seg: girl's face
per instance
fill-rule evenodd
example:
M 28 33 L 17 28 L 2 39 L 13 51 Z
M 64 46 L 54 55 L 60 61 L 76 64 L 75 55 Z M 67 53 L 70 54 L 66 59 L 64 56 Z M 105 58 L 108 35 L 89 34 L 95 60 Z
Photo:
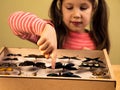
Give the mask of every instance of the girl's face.
M 92 5 L 89 0 L 63 0 L 62 7 L 63 21 L 67 27 L 70 31 L 83 32 L 84 32 L 85 28 L 90 22 L 90 21 L 92 14 Z

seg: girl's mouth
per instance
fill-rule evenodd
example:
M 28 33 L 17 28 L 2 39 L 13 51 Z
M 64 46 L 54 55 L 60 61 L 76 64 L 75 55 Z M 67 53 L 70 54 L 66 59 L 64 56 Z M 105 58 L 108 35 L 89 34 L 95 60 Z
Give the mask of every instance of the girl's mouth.
M 82 23 L 83 22 L 70 22 L 75 26 L 80 26 Z

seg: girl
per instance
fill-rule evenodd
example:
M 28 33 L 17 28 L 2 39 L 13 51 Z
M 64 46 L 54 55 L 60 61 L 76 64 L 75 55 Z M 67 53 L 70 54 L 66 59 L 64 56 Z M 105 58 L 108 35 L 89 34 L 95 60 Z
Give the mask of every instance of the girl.
M 41 53 L 46 55 L 46 57 L 50 57 L 47 55 L 50 54 L 53 59 L 52 63 L 53 65 L 52 66 L 54 67 L 54 64 L 56 56 L 56 48 L 63 49 L 78 49 L 76 50 L 87 49 L 93 50 L 95 49 L 100 50 L 106 48 L 109 53 L 110 45 L 110 44 L 108 32 L 108 23 L 107 10 L 107 6 L 105 0 L 53 0 L 50 9 L 50 14 L 51 20 L 44 20 L 39 18 L 35 15 L 28 12 L 22 12 L 22 11 L 12 14 L 9 19 L 9 24 L 14 34 L 18 36 L 23 39 L 26 39 L 37 44 Z M 90 25 L 90 30 L 88 30 L 87 31 L 86 26 Z

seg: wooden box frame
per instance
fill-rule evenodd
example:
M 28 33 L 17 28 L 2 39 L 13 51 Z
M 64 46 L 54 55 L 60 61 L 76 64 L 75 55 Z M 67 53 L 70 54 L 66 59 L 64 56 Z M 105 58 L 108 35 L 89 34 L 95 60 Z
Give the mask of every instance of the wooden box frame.
M 111 65 L 108 54 L 107 53 L 105 49 L 103 50 L 70 50 L 59 50 L 57 51 L 58 55 L 64 55 L 71 56 L 80 55 L 82 57 L 89 57 L 93 58 L 96 57 L 100 57 L 104 60 L 105 60 L 107 66 L 109 70 L 110 78 L 111 79 L 87 79 L 69 78 L 64 78 L 48 77 L 44 78 L 40 77 L 29 77 L 11 76 L 1 76 L 0 74 L 0 89 L 3 90 L 116 90 L 116 81 L 114 77 L 113 71 L 112 70 Z M 30 48 L 12 48 L 4 47 L 0 49 L 0 58 L 2 58 L 4 56 L 8 53 L 21 53 L 25 55 L 26 54 L 31 54 L 32 51 L 32 54 L 40 54 L 39 50 L 38 49 Z

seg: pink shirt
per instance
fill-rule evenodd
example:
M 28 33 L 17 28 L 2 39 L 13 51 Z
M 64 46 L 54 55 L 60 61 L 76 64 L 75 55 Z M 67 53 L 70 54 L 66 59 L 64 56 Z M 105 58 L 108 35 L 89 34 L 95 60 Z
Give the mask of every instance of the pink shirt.
M 68 49 L 73 49 L 77 50 L 86 49 L 93 49 L 91 50 L 95 49 L 95 45 L 93 41 L 90 37 L 89 33 L 85 32 L 87 33 L 82 33 L 70 32 L 66 38 L 65 39 L 64 43 L 63 44 L 63 48 Z
M 37 43 L 38 39 L 39 39 L 40 35 L 42 32 L 46 24 L 50 24 L 53 25 L 49 20 L 45 20 L 41 19 L 35 15 L 29 12 L 28 12 L 18 11 L 20 12 L 16 12 L 14 13 L 10 16 L 8 22 L 9 20 L 9 24 L 11 29 L 13 33 L 23 39 L 26 39 L 32 42 Z M 85 48 L 94 49 L 95 49 L 95 47 L 94 43 L 91 39 L 89 35 L 89 33 L 84 33 L 80 34 L 78 33 L 70 32 L 68 36 L 65 39 L 63 44 L 63 48 L 68 49 L 78 49 L 80 50 Z
M 14 13 L 9 17 L 8 22 L 10 27 L 13 33 L 23 39 L 26 39 L 32 42 L 36 43 L 39 38 L 42 31 L 47 23 L 52 24 L 48 21 L 46 21 L 37 17 L 37 16 L 29 12 L 28 12 L 19 11 Z

